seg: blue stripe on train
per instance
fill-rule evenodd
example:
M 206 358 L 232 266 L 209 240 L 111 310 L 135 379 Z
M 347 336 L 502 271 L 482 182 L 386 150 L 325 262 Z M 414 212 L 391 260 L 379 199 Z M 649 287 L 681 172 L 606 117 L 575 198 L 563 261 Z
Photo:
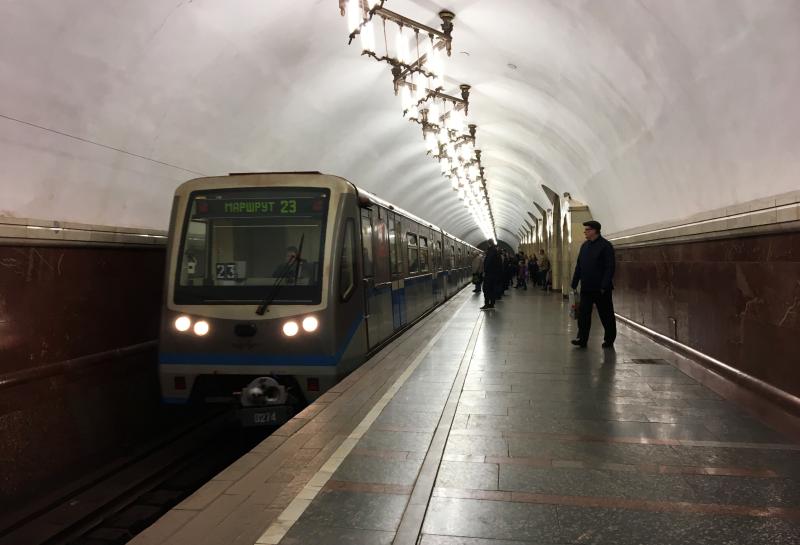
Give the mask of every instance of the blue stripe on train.
M 345 341 L 335 355 L 301 355 L 297 356 L 289 355 L 272 356 L 260 354 L 225 354 L 203 353 L 160 353 L 159 360 L 161 364 L 198 365 L 208 364 L 213 365 L 285 365 L 308 366 L 333 366 L 338 364 L 356 332 L 364 317 L 360 315 L 350 327 Z

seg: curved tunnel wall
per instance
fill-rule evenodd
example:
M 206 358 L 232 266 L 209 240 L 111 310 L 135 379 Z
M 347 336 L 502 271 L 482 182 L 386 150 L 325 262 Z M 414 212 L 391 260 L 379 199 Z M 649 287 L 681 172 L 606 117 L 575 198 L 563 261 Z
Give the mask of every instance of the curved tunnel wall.
M 290 1 L 107 2 L 89 7 L 80 0 L 4 3 L 0 39 L 4 96 L 0 120 L 3 200 L 0 215 L 161 229 L 166 225 L 171 191 L 180 182 L 197 175 L 252 170 L 321 170 L 345 177 L 477 244 L 471 220 L 424 151 L 418 128 L 402 119 L 387 69 L 346 46 L 345 25 L 334 2 L 308 3 Z M 457 8 L 454 53 L 448 64 L 449 82 L 473 84 L 471 116 L 478 125 L 497 225 L 516 232 L 534 200 L 544 200 L 541 183 L 589 204 L 595 216 L 614 232 L 786 192 L 797 187 L 796 129 L 800 116 L 792 91 L 800 86 L 800 5 L 792 1 L 721 0 L 699 3 L 598 1 L 578 3 L 507 0 L 498 14 L 496 2 L 391 1 L 396 10 L 434 25 L 439 8 Z

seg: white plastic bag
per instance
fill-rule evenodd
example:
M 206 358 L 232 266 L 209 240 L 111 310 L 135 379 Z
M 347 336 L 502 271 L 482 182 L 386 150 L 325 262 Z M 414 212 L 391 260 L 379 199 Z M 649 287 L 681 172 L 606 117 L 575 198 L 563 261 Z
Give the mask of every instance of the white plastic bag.
M 568 295 L 569 299 L 570 313 L 570 318 L 578 320 L 578 311 L 580 304 L 580 296 L 577 290 L 571 290 Z

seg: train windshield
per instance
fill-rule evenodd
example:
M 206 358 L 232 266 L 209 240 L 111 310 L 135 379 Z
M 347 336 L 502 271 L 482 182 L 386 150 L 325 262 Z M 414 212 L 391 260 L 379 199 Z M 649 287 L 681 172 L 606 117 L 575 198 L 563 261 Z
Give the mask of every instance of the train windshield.
M 273 304 L 318 304 L 321 299 L 325 231 L 330 191 L 322 188 L 253 188 L 198 191 L 191 194 L 181 241 L 174 300 L 178 304 L 259 304 L 274 290 Z

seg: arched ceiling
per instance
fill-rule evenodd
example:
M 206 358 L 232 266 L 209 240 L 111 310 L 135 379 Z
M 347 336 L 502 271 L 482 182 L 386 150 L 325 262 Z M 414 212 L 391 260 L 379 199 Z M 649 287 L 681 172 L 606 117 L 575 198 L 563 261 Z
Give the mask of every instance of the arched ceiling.
M 338 0 L 103 0 L 6 0 L 0 4 L 0 162 L 0 215 L 165 229 L 173 189 L 182 181 L 200 175 L 235 171 L 314 170 L 338 174 L 476 244 L 482 236 L 431 158 L 426 157 L 419 127 L 403 119 L 387 66 L 360 56 L 358 45 L 347 46 L 346 21 L 338 15 Z M 438 10 L 454 10 L 453 54 L 446 69 L 451 84 L 471 84 L 470 117 L 476 125 L 499 237 L 511 242 L 535 202 L 548 203 L 541 184 L 587 203 L 609 231 L 632 228 L 797 189 L 799 167 L 797 133 L 800 117 L 795 91 L 800 87 L 800 3 L 793 0 L 710 0 L 702 2 L 671 0 L 388 0 L 386 7 L 432 26 L 438 26 Z

